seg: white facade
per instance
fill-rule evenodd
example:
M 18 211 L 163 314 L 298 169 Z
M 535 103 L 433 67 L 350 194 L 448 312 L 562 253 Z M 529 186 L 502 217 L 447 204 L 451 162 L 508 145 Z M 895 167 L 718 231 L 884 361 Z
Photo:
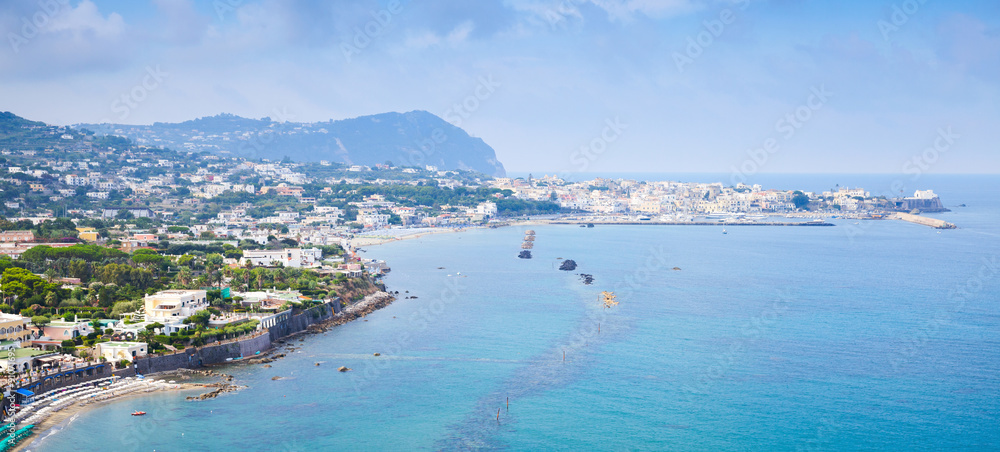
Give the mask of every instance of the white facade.
M 291 248 L 279 250 L 244 250 L 240 264 L 244 265 L 248 262 L 255 266 L 272 266 L 278 263 L 285 267 L 299 268 L 304 267 L 314 267 L 319 265 L 322 260 L 322 251 L 317 248 Z
M 476 209 L 476 213 L 481 215 L 488 216 L 492 216 L 497 214 L 498 210 L 496 204 L 492 202 L 483 202 L 478 205 Z
M 144 300 L 146 317 L 146 321 L 159 322 L 165 324 L 177 323 L 201 310 L 206 309 L 209 305 L 206 290 L 168 290 L 146 296 Z
M 105 342 L 96 344 L 96 349 L 97 355 L 105 358 L 109 361 L 119 361 L 123 359 L 131 362 L 137 357 L 147 356 L 147 343 L 135 342 Z

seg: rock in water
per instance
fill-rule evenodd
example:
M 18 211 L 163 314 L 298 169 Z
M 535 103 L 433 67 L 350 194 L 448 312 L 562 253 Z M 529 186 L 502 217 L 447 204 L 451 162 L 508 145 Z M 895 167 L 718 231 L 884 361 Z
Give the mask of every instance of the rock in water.
M 526 250 L 522 250 L 518 255 L 519 258 L 524 259 L 531 259 L 532 257 L 531 251 Z
M 351 369 L 345 366 L 342 366 L 338 368 L 339 373 L 340 372 L 347 372 L 351 370 Z
M 569 259 L 565 259 L 562 263 L 559 268 L 559 270 L 568 271 L 572 271 L 576 269 L 577 265 L 574 260 Z

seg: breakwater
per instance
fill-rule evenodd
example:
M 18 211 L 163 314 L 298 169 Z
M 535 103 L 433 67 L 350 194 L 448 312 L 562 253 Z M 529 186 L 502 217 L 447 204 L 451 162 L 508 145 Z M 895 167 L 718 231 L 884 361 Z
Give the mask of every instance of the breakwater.
M 726 221 L 722 222 L 700 221 L 671 222 L 657 221 L 631 221 L 609 222 L 589 221 L 551 221 L 547 224 L 561 225 L 577 224 L 614 225 L 666 225 L 677 226 L 681 225 L 688 226 L 834 226 L 834 224 L 826 222 L 820 221 L 790 222 L 764 222 L 742 221 Z
M 955 224 L 949 223 L 943 220 L 917 215 L 906 213 L 894 213 L 887 218 L 892 219 L 899 220 L 921 225 L 932 227 L 938 229 L 954 229 L 958 227 Z

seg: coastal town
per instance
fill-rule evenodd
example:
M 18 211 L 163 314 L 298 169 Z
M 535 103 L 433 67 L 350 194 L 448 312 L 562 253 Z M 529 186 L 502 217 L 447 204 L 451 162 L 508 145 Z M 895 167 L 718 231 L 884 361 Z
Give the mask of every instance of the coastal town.
M 324 161 L 309 163 L 235 157 L 194 150 L 171 151 L 79 129 L 32 124 L 23 127 L 33 135 L 30 146 L 8 142 L 0 147 L 0 270 L 0 335 L 9 359 L 0 361 L 3 374 L 5 424 L 22 425 L 46 419 L 42 395 L 69 388 L 90 400 L 109 396 L 100 387 L 151 391 L 165 386 L 133 380 L 146 372 L 161 372 L 248 357 L 199 352 L 224 343 L 256 344 L 246 349 L 259 353 L 285 334 L 306 328 L 312 321 L 292 322 L 307 315 L 328 320 L 362 308 L 373 309 L 369 296 L 388 297 L 380 278 L 391 269 L 386 261 L 366 258 L 362 247 L 420 235 L 476 227 L 501 227 L 521 223 L 748 225 L 825 225 L 833 218 L 865 220 L 901 219 L 944 229 L 955 226 L 917 214 L 947 211 L 933 190 L 918 190 L 910 196 L 872 193 L 862 188 L 834 187 L 822 192 L 771 189 L 758 185 L 594 178 L 583 182 L 555 176 L 493 177 L 467 170 L 441 170 L 433 166 L 398 166 L 390 161 L 370 167 Z M 11 445 L 31 434 L 30 428 L 9 438 Z M 156 360 L 186 355 L 187 361 Z

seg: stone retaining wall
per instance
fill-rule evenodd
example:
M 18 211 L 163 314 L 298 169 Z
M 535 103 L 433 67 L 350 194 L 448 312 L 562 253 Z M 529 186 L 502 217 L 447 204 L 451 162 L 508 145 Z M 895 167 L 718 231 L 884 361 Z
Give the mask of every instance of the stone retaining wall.
M 339 303 L 339 299 L 312 308 L 279 323 L 252 337 L 220 344 L 211 344 L 196 348 L 188 348 L 180 352 L 168 355 L 147 357 L 136 360 L 136 369 L 140 374 L 170 371 L 180 368 L 197 368 L 207 365 L 223 363 L 228 358 L 250 357 L 259 352 L 263 352 L 271 348 L 272 342 L 292 334 L 306 330 L 310 325 L 330 319 L 333 315 L 332 303 Z

